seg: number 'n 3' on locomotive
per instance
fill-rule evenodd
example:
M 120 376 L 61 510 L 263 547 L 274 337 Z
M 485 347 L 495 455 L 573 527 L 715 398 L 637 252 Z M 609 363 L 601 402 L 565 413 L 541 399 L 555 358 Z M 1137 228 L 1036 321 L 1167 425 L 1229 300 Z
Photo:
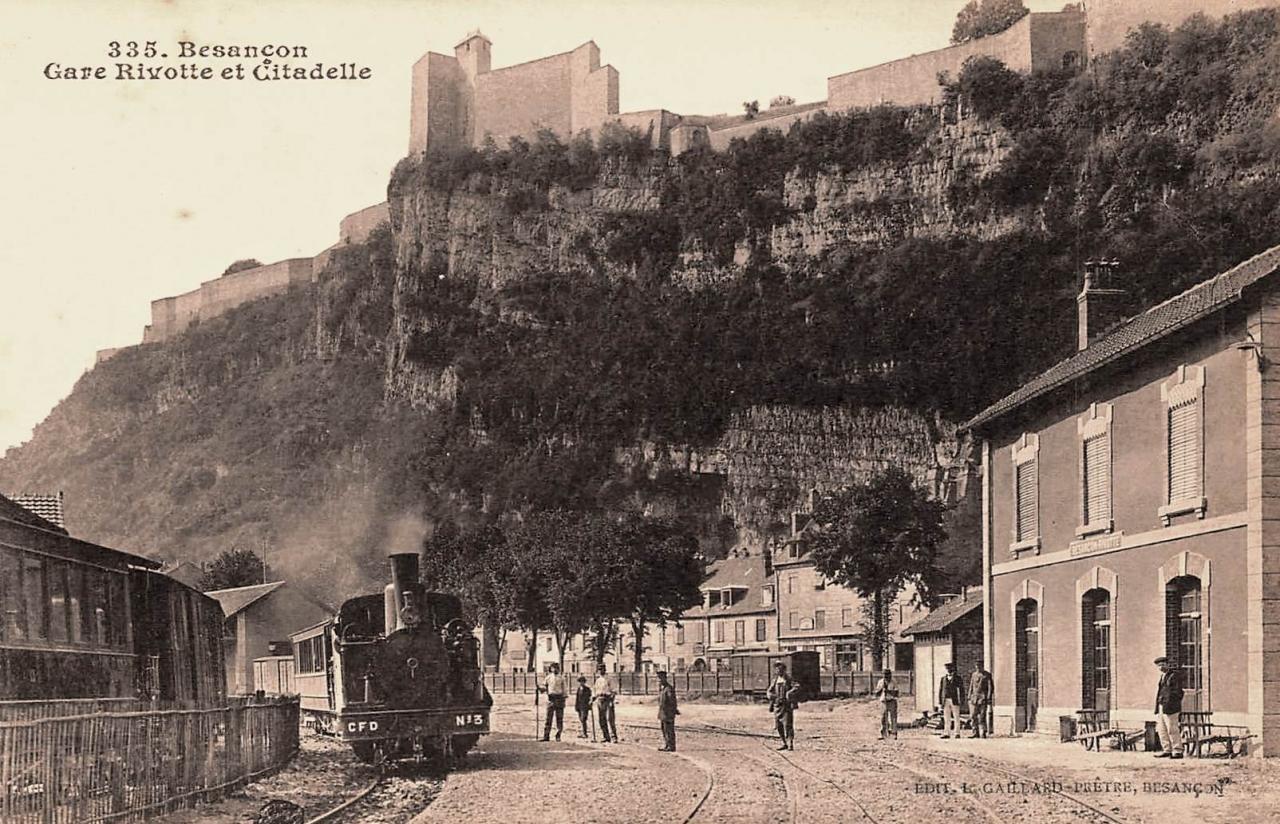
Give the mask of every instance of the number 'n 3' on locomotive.
M 373 764 L 396 759 L 439 760 L 463 756 L 489 729 L 491 697 L 481 681 L 477 644 L 456 596 L 426 591 L 419 580 L 417 553 L 391 555 L 392 580 L 383 593 L 356 597 L 342 604 L 335 618 L 291 635 L 297 667 L 294 681 L 300 694 L 303 714 L 315 728 L 349 743 L 358 757 Z

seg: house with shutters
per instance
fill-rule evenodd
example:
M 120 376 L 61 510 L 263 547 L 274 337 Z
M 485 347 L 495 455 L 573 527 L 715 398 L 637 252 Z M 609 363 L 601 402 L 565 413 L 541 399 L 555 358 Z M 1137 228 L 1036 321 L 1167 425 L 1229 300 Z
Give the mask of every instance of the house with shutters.
M 983 466 L 984 656 L 994 677 L 996 730 L 1056 730 L 1058 717 L 1083 709 L 1109 709 L 1111 721 L 1134 727 L 1151 718 L 1159 655 L 1180 666 L 1187 691 L 1183 710 L 1212 712 L 1214 723 L 1246 725 L 1267 754 L 1280 753 L 1280 247 L 1274 247 L 1135 316 L 1127 316 L 1123 280 L 1114 262 L 1086 263 L 1083 288 L 1078 297 L 1078 351 L 976 415 L 965 427 L 979 439 Z

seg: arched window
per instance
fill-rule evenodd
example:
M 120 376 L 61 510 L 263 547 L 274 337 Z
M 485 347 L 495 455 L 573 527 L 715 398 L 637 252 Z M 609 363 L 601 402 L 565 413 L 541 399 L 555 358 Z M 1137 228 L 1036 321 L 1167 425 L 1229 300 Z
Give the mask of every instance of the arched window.
M 1015 611 L 1016 701 L 1019 731 L 1035 729 L 1040 684 L 1039 661 L 1040 637 L 1039 602 L 1030 598 L 1025 598 L 1017 602 Z
M 1088 709 L 1109 709 L 1112 686 L 1113 657 L 1112 650 L 1112 604 L 1110 591 L 1098 588 L 1087 591 L 1081 599 L 1082 631 L 1082 707 Z
M 1172 578 L 1166 585 L 1166 656 L 1177 663 L 1182 672 L 1184 692 L 1183 709 L 1187 711 L 1201 711 L 1204 688 L 1204 635 L 1203 592 L 1200 578 L 1189 575 Z

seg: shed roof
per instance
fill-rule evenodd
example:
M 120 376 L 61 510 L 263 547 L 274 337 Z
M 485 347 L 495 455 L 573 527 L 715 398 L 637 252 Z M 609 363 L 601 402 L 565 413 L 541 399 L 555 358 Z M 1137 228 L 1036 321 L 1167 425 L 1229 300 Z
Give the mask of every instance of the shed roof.
M 225 618 L 228 619 L 285 585 L 284 580 L 275 582 L 210 591 L 205 594 L 218 600 L 222 607 Z
M 965 424 L 963 429 L 974 429 L 997 419 L 1035 398 L 1044 395 L 1109 363 L 1129 355 L 1147 345 L 1238 301 L 1245 289 L 1280 269 L 1280 246 L 1275 246 L 1224 272 L 1207 280 L 1125 321 L 1085 349 L 1058 363 L 1016 390 L 983 410 Z
M 18 494 L 13 496 L 12 501 L 60 529 L 65 530 L 64 505 L 63 493 L 53 494 Z
M 952 624 L 981 607 L 982 603 L 981 597 L 967 598 L 957 597 L 941 605 L 926 616 L 901 632 L 902 636 L 909 636 L 934 632 L 942 632 L 947 630 Z
M 72 559 L 102 563 L 120 567 L 131 566 L 149 569 L 160 568 L 160 563 L 149 558 L 74 538 L 64 529 L 17 504 L 7 497 L 0 495 L 0 540 L 11 546 L 47 552 Z
M 775 607 L 762 605 L 759 594 L 761 588 L 766 582 L 764 556 L 758 555 L 733 556 L 716 561 L 710 567 L 710 576 L 699 588 L 704 591 L 717 591 L 725 589 L 746 589 L 747 593 L 738 602 L 728 606 L 697 607 L 687 612 L 697 617 L 738 615 L 774 611 Z

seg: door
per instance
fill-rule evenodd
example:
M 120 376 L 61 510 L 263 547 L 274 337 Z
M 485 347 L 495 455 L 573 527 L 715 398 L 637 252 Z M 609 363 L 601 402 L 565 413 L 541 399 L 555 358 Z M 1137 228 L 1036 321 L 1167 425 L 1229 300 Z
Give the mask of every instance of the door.
M 1039 625 L 1038 604 L 1034 600 L 1024 599 L 1017 604 L 1015 627 L 1016 638 L 1015 663 L 1016 681 L 1015 688 L 1015 727 L 1018 732 L 1035 730 L 1040 685 L 1039 670 Z

